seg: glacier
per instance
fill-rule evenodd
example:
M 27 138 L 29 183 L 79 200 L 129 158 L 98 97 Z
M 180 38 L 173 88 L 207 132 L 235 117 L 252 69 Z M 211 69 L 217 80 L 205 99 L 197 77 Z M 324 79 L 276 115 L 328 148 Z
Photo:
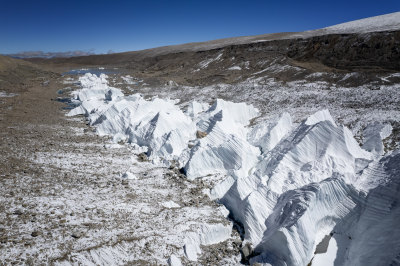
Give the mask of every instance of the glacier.
M 362 147 L 355 139 L 350 129 L 337 123 L 327 110 L 320 110 L 299 123 L 294 122 L 289 113 L 283 112 L 280 117 L 272 121 L 264 121 L 259 110 L 251 105 L 218 99 L 211 105 L 194 101 L 179 105 L 177 100 L 155 98 L 148 100 L 138 94 L 124 96 L 121 90 L 108 86 L 106 75 L 97 76 L 88 73 L 79 78 L 82 89 L 73 92 L 71 96 L 78 106 L 69 112 L 69 116 L 84 115 L 100 136 L 109 136 L 116 142 L 122 141 L 132 145 L 142 147 L 149 159 L 162 166 L 176 165 L 191 180 L 215 177 L 216 184 L 207 192 L 210 197 L 224 204 L 230 213 L 230 217 L 243 227 L 247 259 L 252 263 L 279 265 L 382 265 L 400 264 L 400 230 L 396 223 L 400 217 L 399 199 L 400 183 L 400 151 L 385 152 L 383 140 L 391 134 L 392 126 L 374 123 L 365 127 Z M 201 245 L 215 244 L 229 238 L 231 226 L 214 225 L 187 236 L 185 254 L 189 260 L 196 261 Z M 317 246 L 327 240 L 327 252 L 316 252 Z M 171 257 L 172 262 L 180 259 Z

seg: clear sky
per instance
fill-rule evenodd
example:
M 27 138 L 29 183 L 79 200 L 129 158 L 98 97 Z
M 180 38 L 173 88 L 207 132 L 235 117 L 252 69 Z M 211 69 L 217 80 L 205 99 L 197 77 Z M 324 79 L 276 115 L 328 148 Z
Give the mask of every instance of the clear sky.
M 11 0 L 0 0 L 0 53 L 6 54 L 24 51 L 38 51 L 53 52 L 79 50 L 92 51 L 96 53 L 106 53 L 110 50 L 117 52 L 137 50 L 166 45 L 209 40 L 230 37 L 279 32 L 300 31 L 315 29 L 362 18 L 400 11 L 400 0 L 374 0 L 296 1 L 279 0 L 271 1 L 224 1 L 210 0 L 194 1 L 187 0 L 175 1 L 134 1 L 72 0 L 68 1 L 56 0 L 51 1 L 31 0 L 27 1 Z

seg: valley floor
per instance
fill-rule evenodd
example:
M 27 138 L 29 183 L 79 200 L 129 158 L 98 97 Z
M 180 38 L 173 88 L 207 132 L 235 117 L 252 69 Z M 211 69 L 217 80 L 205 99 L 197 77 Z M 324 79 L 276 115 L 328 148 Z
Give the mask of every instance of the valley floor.
M 205 185 L 200 182 L 189 182 L 174 168 L 156 168 L 149 162 L 144 161 L 126 145 L 112 144 L 108 139 L 98 137 L 83 123 L 84 118 L 65 118 L 64 104 L 56 101 L 58 90 L 66 86 L 54 78 L 44 85 L 36 81 L 27 91 L 1 98 L 0 113 L 0 264 L 26 264 L 30 265 L 49 264 L 68 264 L 72 262 L 83 264 L 166 264 L 172 254 L 185 259 L 183 246 L 187 235 L 218 226 L 226 228 L 229 233 L 233 224 L 226 219 L 227 210 L 209 199 L 201 191 Z M 217 265 L 235 264 L 240 261 L 240 236 L 234 230 L 228 240 L 203 248 L 197 263 Z M 190 261 L 182 261 L 186 266 Z

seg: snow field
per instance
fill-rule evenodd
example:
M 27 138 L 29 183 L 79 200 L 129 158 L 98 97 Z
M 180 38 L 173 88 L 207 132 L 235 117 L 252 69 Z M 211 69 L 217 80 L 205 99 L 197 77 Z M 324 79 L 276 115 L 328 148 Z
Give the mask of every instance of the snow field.
M 383 31 L 398 30 L 400 27 L 400 12 L 395 12 L 389 14 L 378 16 L 371 17 L 344 23 L 328 27 L 321 29 L 331 33 L 362 33 L 378 31 Z

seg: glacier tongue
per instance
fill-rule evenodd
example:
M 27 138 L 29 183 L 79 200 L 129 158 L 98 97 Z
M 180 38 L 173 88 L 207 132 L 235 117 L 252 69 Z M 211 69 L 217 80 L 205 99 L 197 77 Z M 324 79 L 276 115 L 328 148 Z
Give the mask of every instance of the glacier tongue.
M 396 228 L 391 236 L 389 228 L 393 228 L 400 214 L 397 206 L 399 191 L 399 152 L 384 156 L 382 140 L 391 134 L 391 125 L 373 124 L 366 128 L 363 149 L 357 142 L 348 128 L 336 124 L 328 110 L 318 111 L 295 127 L 289 114 L 284 112 L 276 121 L 266 121 L 250 126 L 251 122 L 260 115 L 258 109 L 244 103 L 234 103 L 219 99 L 212 105 L 191 101 L 184 113 L 174 100 L 160 99 L 146 100 L 139 94 L 124 96 L 120 90 L 108 86 L 107 76 L 86 75 L 80 78 L 82 89 L 73 93 L 73 98 L 81 104 L 67 115 L 84 114 L 100 135 L 110 135 L 117 141 L 124 140 L 135 146 L 145 147 L 148 156 L 155 162 L 160 161 L 167 164 L 173 159 L 183 169 L 188 179 L 222 177 L 209 193 L 211 199 L 218 199 L 228 208 L 232 217 L 244 226 L 244 242 L 253 247 L 254 252 L 250 254 L 250 262 L 270 263 L 274 265 L 306 265 L 315 257 L 317 261 L 329 258 L 342 265 L 365 265 L 372 261 L 389 261 L 399 254 L 399 232 Z M 205 226 L 203 232 L 189 233 L 186 240 L 185 253 L 188 259 L 195 261 L 201 252 L 200 245 L 214 244 L 229 237 L 232 228 L 221 225 Z M 336 246 L 329 249 L 329 256 L 314 255 L 315 248 L 329 234 Z M 383 247 L 386 240 L 393 246 L 393 251 L 383 250 L 372 243 L 375 238 Z M 371 259 L 370 251 L 383 254 Z M 382 217 L 382 225 L 377 221 Z
M 148 155 L 151 157 L 161 157 L 167 160 L 176 159 L 187 146 L 188 141 L 195 138 L 196 128 L 194 122 L 175 105 L 175 101 L 170 100 L 154 99 L 151 101 L 146 101 L 141 95 L 133 95 L 124 97 L 120 90 L 108 87 L 105 74 L 98 77 L 89 73 L 79 79 L 83 88 L 79 91 L 75 93 L 75 98 L 81 102 L 81 105 L 70 111 L 70 115 L 81 114 L 86 114 L 91 125 L 96 126 L 96 130 L 99 135 L 108 135 L 113 136 L 116 141 L 121 140 L 125 140 L 148 148 Z
M 258 116 L 258 110 L 252 106 L 244 103 L 233 103 L 219 99 L 210 107 L 206 104 L 199 103 L 194 101 L 190 103 L 185 114 L 173 100 L 155 99 L 148 101 L 138 94 L 126 96 L 118 89 L 108 87 L 107 76 L 103 74 L 99 77 L 88 73 L 79 79 L 83 88 L 73 93 L 74 100 L 81 102 L 79 106 L 70 111 L 69 115 L 85 114 L 91 125 L 96 127 L 98 135 L 111 135 L 115 141 L 124 140 L 147 148 L 147 155 L 156 161 L 160 158 L 165 162 L 169 160 L 175 160 L 180 162 L 191 179 L 219 172 L 226 174 L 246 175 L 249 170 L 255 163 L 260 152 L 258 148 L 252 146 L 246 139 L 248 130 L 246 127 L 252 118 Z M 199 140 L 198 132 L 204 134 L 204 138 Z M 191 140 L 194 144 L 192 149 L 187 147 Z

